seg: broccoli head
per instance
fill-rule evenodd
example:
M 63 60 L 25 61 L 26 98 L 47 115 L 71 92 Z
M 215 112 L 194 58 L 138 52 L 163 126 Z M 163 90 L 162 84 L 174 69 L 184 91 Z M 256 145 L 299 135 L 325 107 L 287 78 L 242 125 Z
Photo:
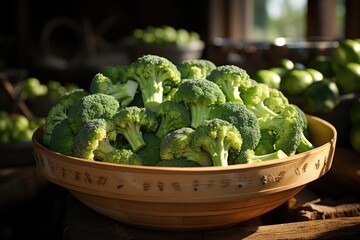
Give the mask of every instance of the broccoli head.
M 170 101 L 165 101 L 160 104 L 157 114 L 160 118 L 160 124 L 158 129 L 157 130 L 156 135 L 161 138 L 165 136 L 168 132 L 184 127 L 189 127 L 191 122 L 191 118 L 189 109 L 183 104 L 181 103 Z
M 283 111 L 275 116 L 268 114 L 258 119 L 259 121 L 259 125 L 261 130 L 266 129 L 274 131 L 276 134 L 276 139 L 274 145 L 275 150 L 282 150 L 288 155 L 293 155 L 296 151 L 300 143 L 301 138 L 301 134 L 303 131 L 301 124 L 301 120 L 298 113 L 297 109 L 292 105 L 288 105 Z
M 226 99 L 224 94 L 218 85 L 206 79 L 189 79 L 184 81 L 179 84 L 178 89 L 174 96 L 174 101 L 178 102 L 182 102 L 190 109 L 191 117 L 191 127 L 195 128 L 204 120 L 208 119 L 211 108 L 219 104 L 225 103 Z
M 182 80 L 183 79 L 202 78 L 207 78 L 211 72 L 212 71 L 216 68 L 216 65 L 212 62 L 208 60 L 204 59 L 188 59 L 179 63 L 177 67 L 181 75 Z
M 73 154 L 74 139 L 75 135 L 71 129 L 70 126 L 68 119 L 66 118 L 54 126 L 51 136 L 49 145 L 49 149 L 66 155 L 72 156 Z
M 187 160 L 191 160 L 196 162 L 202 166 L 209 166 L 213 165 L 211 157 L 208 152 L 203 151 L 200 149 L 196 149 L 192 148 L 191 143 L 191 139 L 194 132 L 194 129 L 188 127 L 184 127 L 173 131 L 165 135 L 160 144 L 160 158 L 164 160 L 168 160 L 182 158 L 186 158 Z
M 107 77 L 101 73 L 97 73 L 92 79 L 90 86 L 89 92 L 92 94 L 99 93 L 107 94 L 112 96 L 117 100 L 119 101 L 121 107 L 123 107 L 127 106 L 131 103 L 134 98 L 136 91 L 138 87 L 138 83 L 134 81 L 130 80 L 127 81 L 122 83 L 113 83 L 113 81 L 108 77 Z
M 297 110 L 300 123 L 302 130 L 300 139 L 300 143 L 297 150 L 298 153 L 304 152 L 315 148 L 315 147 L 309 139 L 308 122 L 306 116 L 306 115 L 303 110 L 296 105 L 292 104 L 289 105 L 291 105 Z
M 233 65 L 223 65 L 215 68 L 210 74 L 207 79 L 219 85 L 221 89 L 224 93 L 227 101 L 244 103 L 240 96 L 240 93 L 250 87 L 252 84 L 250 80 L 250 77 L 245 70 L 237 66 Z
M 264 99 L 264 104 L 271 110 L 276 113 L 279 113 L 285 109 L 288 104 L 289 106 L 289 101 L 287 97 L 279 90 L 275 88 L 269 88 L 269 97 Z
M 191 146 L 196 150 L 201 151 L 205 151 L 209 153 L 213 161 L 213 166 L 229 166 L 228 161 L 229 153 L 233 153 L 235 155 L 239 154 L 240 152 L 243 141 L 240 133 L 236 127 L 232 124 L 222 119 L 214 118 L 215 119 L 205 120 L 201 122 L 194 132 L 191 141 Z
M 165 58 L 155 55 L 145 55 L 140 57 L 132 63 L 129 66 L 125 75 L 125 79 L 135 81 L 139 84 L 139 88 L 141 92 L 143 101 L 144 103 L 144 107 L 148 108 L 153 111 L 156 112 L 159 105 L 163 100 L 164 88 L 165 86 L 180 83 L 181 79 L 180 73 L 177 68 L 172 62 Z
M 274 131 L 267 129 L 262 129 L 264 130 L 260 130 L 260 139 L 258 143 L 254 149 L 256 155 L 263 155 L 271 153 L 275 151 L 275 147 L 274 146 L 276 139 L 276 134 Z
M 122 83 L 127 82 L 124 80 L 124 76 L 127 70 L 128 66 L 129 65 L 118 65 L 114 66 L 108 66 L 104 68 L 101 72 L 103 75 L 111 79 L 113 83 Z
M 103 160 L 104 162 L 108 162 L 112 163 L 130 165 L 134 165 L 141 166 L 142 164 L 142 158 L 131 150 L 129 149 L 116 149 L 107 154 Z
M 90 120 L 98 118 L 111 119 L 114 114 L 116 113 L 119 108 L 119 103 L 113 96 L 101 93 L 97 93 L 93 94 L 90 94 L 82 98 L 70 107 L 68 113 L 68 117 L 71 129 L 76 134 L 83 125 Z
M 247 149 L 251 149 L 255 148 L 258 144 L 260 137 L 260 129 L 257 117 L 253 112 L 246 108 L 244 104 L 237 102 L 225 102 L 224 104 L 220 104 L 213 107 L 209 115 L 209 119 L 218 118 L 227 121 L 237 127 L 237 128 L 241 134 L 243 141 L 242 147 L 242 151 Z
M 279 150 L 266 154 L 260 155 L 256 155 L 255 151 L 251 149 L 248 149 L 240 154 L 238 158 L 236 163 L 239 164 L 248 164 L 266 161 L 271 160 L 279 159 L 288 157 L 289 156 L 282 151 L 283 150 Z
M 156 136 L 154 132 L 144 132 L 143 131 L 142 136 L 146 145 L 136 152 L 142 159 L 142 162 L 144 166 L 152 166 L 156 165 L 160 160 L 161 162 L 160 153 L 160 147 L 161 139 L 157 136 Z
M 267 106 L 266 106 L 264 101 L 270 97 L 270 89 L 267 84 L 259 83 L 253 85 L 243 92 L 241 93 L 241 97 L 243 101 L 247 108 L 254 112 L 255 114 L 258 118 L 263 116 L 266 115 L 276 116 L 277 114 L 273 111 Z
M 140 150 L 141 148 L 145 146 L 145 142 L 142 136 L 142 131 L 150 132 L 152 131 L 156 131 L 159 125 L 159 123 L 156 114 L 150 110 L 146 108 L 142 108 L 134 106 L 129 106 L 118 110 L 114 115 L 112 119 L 115 125 L 117 132 L 124 136 L 129 143 L 133 151 L 136 152 Z
M 73 90 L 65 93 L 59 97 L 57 101 L 50 109 L 46 117 L 45 118 L 45 131 L 43 137 L 43 144 L 49 146 L 51 137 L 54 127 L 63 120 L 68 118 L 69 109 L 77 102 L 84 97 L 88 95 L 88 92 L 83 89 L 75 89 Z
M 189 160 L 185 158 L 176 158 L 178 159 L 163 160 L 157 163 L 156 166 L 163 167 L 201 167 L 197 162 Z
M 83 158 L 89 160 L 93 161 L 95 160 L 102 161 L 105 159 L 106 155 L 113 151 L 117 150 L 110 142 L 116 139 L 113 134 L 115 129 L 113 124 L 109 121 L 100 118 L 98 119 L 93 119 L 86 122 L 80 129 L 74 138 L 74 148 L 73 152 L 75 157 Z

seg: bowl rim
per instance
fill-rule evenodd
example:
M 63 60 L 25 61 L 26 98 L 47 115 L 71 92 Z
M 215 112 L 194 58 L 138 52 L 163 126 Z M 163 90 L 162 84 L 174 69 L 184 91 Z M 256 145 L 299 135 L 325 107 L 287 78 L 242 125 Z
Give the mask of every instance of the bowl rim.
M 40 126 L 34 133 L 32 139 L 33 148 L 34 147 L 41 149 L 51 155 L 63 156 L 62 161 L 77 165 L 88 166 L 96 165 L 97 168 L 114 170 L 114 168 L 119 170 L 123 169 L 124 171 L 129 170 L 136 172 L 157 173 L 164 173 L 168 174 L 170 172 L 174 173 L 179 172 L 183 174 L 194 174 L 223 173 L 255 168 L 262 167 L 278 166 L 285 162 L 289 162 L 296 161 L 300 158 L 310 155 L 313 153 L 318 152 L 328 145 L 333 145 L 333 143 L 337 138 L 337 131 L 335 127 L 327 121 L 318 117 L 312 115 L 306 114 L 308 120 L 312 120 L 320 122 L 331 130 L 333 134 L 331 140 L 318 146 L 311 150 L 281 159 L 278 159 L 256 163 L 246 164 L 240 164 L 230 165 L 225 167 L 221 166 L 187 167 L 175 167 L 153 166 L 138 166 L 105 162 L 88 160 L 59 153 L 51 150 L 46 147 L 38 140 L 42 137 L 45 125 Z M 333 148 L 332 151 L 336 151 Z

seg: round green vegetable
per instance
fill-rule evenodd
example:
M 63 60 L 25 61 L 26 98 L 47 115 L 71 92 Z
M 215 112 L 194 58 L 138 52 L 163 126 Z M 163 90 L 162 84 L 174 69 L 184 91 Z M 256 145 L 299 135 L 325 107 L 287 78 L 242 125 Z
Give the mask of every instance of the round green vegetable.
M 312 113 L 322 113 L 331 112 L 340 102 L 340 98 L 339 91 L 335 83 L 328 79 L 323 79 L 325 80 L 315 82 L 310 85 L 303 93 L 303 108 L 305 112 Z
M 282 79 L 280 83 L 280 90 L 285 94 L 295 96 L 295 95 L 299 95 L 303 93 L 305 89 L 313 83 L 313 79 L 312 75 L 305 70 L 303 69 L 296 69 L 289 71 Z

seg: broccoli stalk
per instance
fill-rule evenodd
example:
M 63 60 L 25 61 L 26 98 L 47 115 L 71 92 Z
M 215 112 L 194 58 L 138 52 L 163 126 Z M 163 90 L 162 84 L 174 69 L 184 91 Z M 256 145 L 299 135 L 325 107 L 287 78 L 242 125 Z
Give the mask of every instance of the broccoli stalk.
M 125 79 L 136 81 L 139 85 L 142 95 L 143 102 L 145 107 L 157 113 L 158 106 L 163 100 L 164 89 L 167 85 L 176 84 L 180 83 L 181 79 L 180 73 L 175 65 L 167 59 L 159 56 L 153 55 L 144 55 L 129 65 L 128 69 L 125 75 Z
M 89 160 L 96 160 L 103 161 L 109 153 L 117 149 L 109 142 L 116 139 L 112 133 L 114 131 L 114 127 L 112 123 L 108 122 L 104 119 L 99 118 L 90 120 L 83 125 L 75 136 L 74 139 L 74 147 L 73 151 L 75 157 L 83 158 Z
M 168 132 L 184 127 L 186 127 L 190 126 L 191 120 L 190 113 L 187 107 L 181 103 L 174 102 L 170 101 L 165 101 L 160 104 L 157 114 L 161 117 L 161 121 L 158 129 L 156 133 L 156 135 L 160 138 L 164 137 Z
M 191 139 L 194 132 L 194 129 L 188 127 L 184 127 L 179 129 L 172 131 L 165 135 L 160 143 L 160 158 L 164 160 L 169 160 L 181 158 L 186 158 L 187 160 L 191 160 L 198 163 L 201 166 L 209 166 L 213 165 L 211 157 L 207 152 L 192 148 L 191 143 Z
M 182 102 L 190 109 L 191 117 L 191 127 L 195 128 L 204 120 L 209 119 L 209 115 L 211 108 L 219 104 L 225 103 L 226 99 L 224 94 L 218 85 L 206 79 L 189 79 L 179 84 L 178 89 L 174 96 L 174 101 L 178 102 Z
M 270 97 L 270 89 L 266 84 L 258 83 L 250 87 L 245 91 L 241 93 L 241 97 L 243 101 L 247 108 L 254 112 L 257 117 L 261 117 L 265 115 L 267 115 L 276 116 L 277 114 L 273 111 L 267 106 L 266 106 L 264 101 Z
M 233 102 L 237 102 L 244 103 L 240 96 L 240 92 L 244 91 L 252 85 L 251 81 L 249 76 L 245 70 L 234 65 L 224 65 L 215 68 L 210 74 L 207 79 L 219 85 L 221 89 L 224 93 L 227 101 Z
M 211 72 L 212 71 L 216 68 L 216 65 L 212 62 L 208 60 L 204 59 L 188 59 L 183 61 L 177 66 L 177 67 L 181 75 L 182 80 L 183 79 L 200 78 L 207 78 Z
M 234 153 L 235 155 L 240 153 L 241 147 L 243 142 L 242 137 L 240 133 L 236 127 L 232 124 L 222 119 L 215 118 L 210 120 L 204 120 L 195 130 L 192 137 L 191 142 L 191 146 L 195 149 L 208 152 L 212 158 L 214 166 L 228 166 L 228 157 L 230 152 Z
M 129 143 L 133 151 L 136 152 L 140 150 L 141 148 L 145 146 L 145 142 L 142 136 L 142 130 L 149 132 L 157 129 L 159 124 L 157 120 L 156 114 L 150 110 L 146 108 L 142 108 L 134 106 L 130 106 L 119 110 L 112 118 L 115 125 L 116 131 L 124 136 Z
M 112 80 L 101 73 L 97 73 L 93 78 L 90 85 L 90 89 L 89 92 L 93 94 L 96 93 L 100 93 L 107 94 L 112 96 L 117 100 L 119 101 L 121 107 L 123 107 L 127 106 L 131 103 L 134 98 L 136 91 L 138 87 L 138 83 L 134 81 L 130 80 L 127 81 L 123 83 L 113 83 L 113 81 Z
M 271 160 L 279 159 L 288 157 L 287 153 L 286 155 L 282 150 L 277 150 L 277 151 L 261 155 L 256 155 L 255 151 L 251 149 L 249 149 L 247 150 L 241 154 L 239 156 L 236 163 L 239 164 L 244 164 L 244 163 L 248 164 L 266 161 Z

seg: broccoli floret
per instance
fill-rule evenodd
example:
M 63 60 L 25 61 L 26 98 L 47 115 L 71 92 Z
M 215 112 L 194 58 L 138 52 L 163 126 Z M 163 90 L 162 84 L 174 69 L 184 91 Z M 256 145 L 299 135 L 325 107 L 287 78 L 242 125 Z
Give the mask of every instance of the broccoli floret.
M 209 153 L 213 161 L 213 166 L 228 166 L 228 157 L 230 152 L 235 154 L 235 155 L 240 153 L 241 147 L 243 142 L 242 137 L 240 133 L 236 127 L 232 124 L 224 120 L 215 118 L 210 120 L 205 120 L 199 124 L 199 125 L 195 130 L 192 136 L 191 142 L 191 146 L 196 150 L 205 151 Z
M 114 130 L 114 126 L 111 122 L 104 119 L 93 119 L 86 122 L 80 129 L 74 138 L 74 146 L 73 151 L 75 157 L 83 158 L 88 160 L 95 161 L 93 160 L 102 161 L 105 159 L 106 155 L 113 151 L 117 149 L 109 142 L 115 139 L 113 134 Z
M 279 113 L 285 109 L 288 104 L 289 106 L 289 101 L 287 97 L 279 90 L 275 88 L 269 88 L 269 97 L 264 99 L 264 104 L 271 110 L 276 113 Z
M 174 96 L 174 101 L 178 102 L 182 102 L 190 109 L 191 117 L 191 127 L 195 128 L 204 120 L 209 119 L 209 114 L 212 107 L 219 104 L 225 103 L 226 99 L 224 94 L 218 85 L 206 79 L 189 79 L 184 81 L 179 84 L 178 89 Z
M 132 63 L 129 66 L 125 76 L 126 79 L 135 81 L 139 84 L 139 88 L 142 94 L 142 98 L 144 103 L 144 107 L 148 108 L 153 111 L 156 112 L 159 105 L 163 100 L 164 88 L 165 86 L 180 83 L 181 79 L 180 73 L 175 65 L 170 61 L 166 58 L 154 55 L 145 55 L 140 57 Z
M 187 160 L 191 160 L 196 162 L 202 166 L 209 166 L 213 165 L 211 157 L 208 152 L 203 151 L 199 149 L 192 148 L 191 143 L 191 139 L 194 133 L 194 129 L 188 127 L 184 127 L 173 131 L 164 136 L 160 144 L 160 158 L 164 160 L 168 160 L 180 158 L 186 158 Z
M 74 139 L 75 135 L 71 129 L 70 126 L 68 119 L 65 119 L 60 122 L 54 126 L 50 140 L 49 147 L 50 150 L 58 152 L 67 155 L 72 156 L 73 154 Z
M 114 66 L 108 66 L 104 68 L 101 72 L 103 75 L 111 79 L 113 83 L 122 83 L 127 82 L 124 80 L 124 76 L 127 70 L 128 66 L 129 65 L 118 65 Z
M 266 129 L 274 131 L 276 134 L 276 140 L 274 144 L 275 150 L 282 150 L 288 155 L 293 155 L 296 151 L 300 143 L 302 130 L 301 121 L 297 109 L 292 105 L 288 105 L 283 111 L 275 116 L 268 114 L 258 119 L 259 121 L 259 125 L 261 130 Z
M 244 104 L 237 102 L 226 102 L 222 104 L 213 107 L 209 115 L 210 119 L 217 118 L 227 121 L 232 124 L 235 125 L 241 134 L 242 138 L 243 138 L 242 151 L 255 148 L 258 144 L 260 137 L 260 129 L 257 117 L 253 112 L 246 108 Z
M 146 108 L 142 108 L 134 106 L 130 106 L 118 110 L 114 115 L 112 119 L 116 127 L 116 131 L 124 136 L 129 143 L 133 151 L 136 152 L 140 150 L 141 148 L 145 146 L 145 142 L 142 136 L 142 131 L 150 132 L 152 131 L 156 131 L 159 125 L 159 123 L 156 114 L 150 110 Z
M 125 107 L 129 105 L 133 100 L 137 89 L 138 87 L 138 83 L 134 81 L 130 80 L 127 81 L 123 83 L 113 83 L 113 81 L 108 77 L 107 77 L 101 73 L 97 73 L 92 79 L 90 86 L 89 92 L 92 94 L 99 93 L 107 94 L 112 96 L 117 100 L 119 101 L 121 107 Z
M 258 155 L 263 155 L 271 153 L 275 151 L 274 145 L 276 140 L 276 134 L 274 131 L 267 129 L 262 129 L 264 130 L 260 130 L 260 139 L 257 145 L 254 149 L 255 153 Z
M 240 92 L 244 91 L 249 88 L 252 84 L 250 80 L 250 77 L 245 70 L 237 66 L 233 65 L 222 65 L 224 66 L 219 66 L 211 72 L 207 79 L 219 85 L 221 89 L 224 93 L 227 101 L 244 103 L 240 96 Z
M 301 132 L 300 143 L 297 150 L 298 153 L 304 152 L 315 148 L 315 147 L 309 139 L 308 124 L 306 116 L 302 109 L 300 109 L 297 105 L 291 104 L 289 105 L 292 105 L 297 110 L 299 119 L 300 119 L 300 123 L 302 130 Z
M 142 158 L 137 154 L 132 151 L 133 150 L 127 149 L 114 149 L 116 150 L 109 152 L 111 153 L 106 154 L 104 159 L 103 160 L 104 162 L 108 162 L 112 163 L 130 165 L 135 165 L 139 166 L 143 165 L 142 162 Z
M 241 97 L 243 101 L 247 108 L 254 112 L 255 114 L 258 118 L 263 116 L 266 115 L 276 116 L 277 114 L 273 111 L 267 106 L 266 106 L 264 101 L 270 97 L 270 89 L 267 85 L 262 83 L 258 83 L 258 84 L 253 85 L 243 92 L 241 93 Z
M 120 106 L 119 103 L 113 96 L 101 93 L 97 93 L 93 94 L 90 94 L 82 98 L 70 107 L 68 113 L 68 117 L 70 124 L 70 126 L 74 133 L 76 134 L 83 125 L 90 120 L 98 118 L 111 119 L 114 114 L 116 113 Z
M 176 158 L 178 159 L 163 160 L 157 163 L 156 166 L 165 167 L 202 167 L 197 162 L 189 160 L 185 158 Z
M 144 166 L 152 166 L 156 165 L 160 160 L 161 162 L 160 153 L 160 147 L 161 139 L 152 132 L 144 132 L 143 131 L 142 136 L 146 145 L 136 152 L 142 159 L 142 162 Z
M 177 68 L 180 72 L 181 76 L 182 79 L 201 78 L 207 78 L 211 72 L 212 71 L 216 68 L 216 65 L 212 62 L 208 60 L 204 59 L 187 59 L 178 64 Z
M 288 157 L 287 153 L 286 155 L 282 150 L 277 150 L 277 151 L 262 155 L 256 155 L 255 151 L 251 149 L 249 149 L 244 152 L 240 154 L 238 158 L 236 163 L 239 164 L 248 164 L 266 161 L 271 160 L 279 159 Z
M 45 131 L 43 137 L 43 143 L 48 146 L 50 143 L 51 136 L 54 128 L 56 124 L 57 124 L 63 120 L 68 118 L 68 113 L 70 108 L 77 102 L 84 97 L 88 95 L 88 92 L 83 89 L 75 89 L 60 96 L 57 101 L 50 109 L 46 117 L 45 118 Z
M 158 129 L 157 130 L 156 135 L 161 138 L 163 138 L 168 132 L 184 127 L 189 127 L 191 122 L 191 118 L 189 109 L 183 104 L 181 103 L 170 101 L 165 101 L 160 104 L 157 114 L 161 120 L 160 119 L 160 124 Z

